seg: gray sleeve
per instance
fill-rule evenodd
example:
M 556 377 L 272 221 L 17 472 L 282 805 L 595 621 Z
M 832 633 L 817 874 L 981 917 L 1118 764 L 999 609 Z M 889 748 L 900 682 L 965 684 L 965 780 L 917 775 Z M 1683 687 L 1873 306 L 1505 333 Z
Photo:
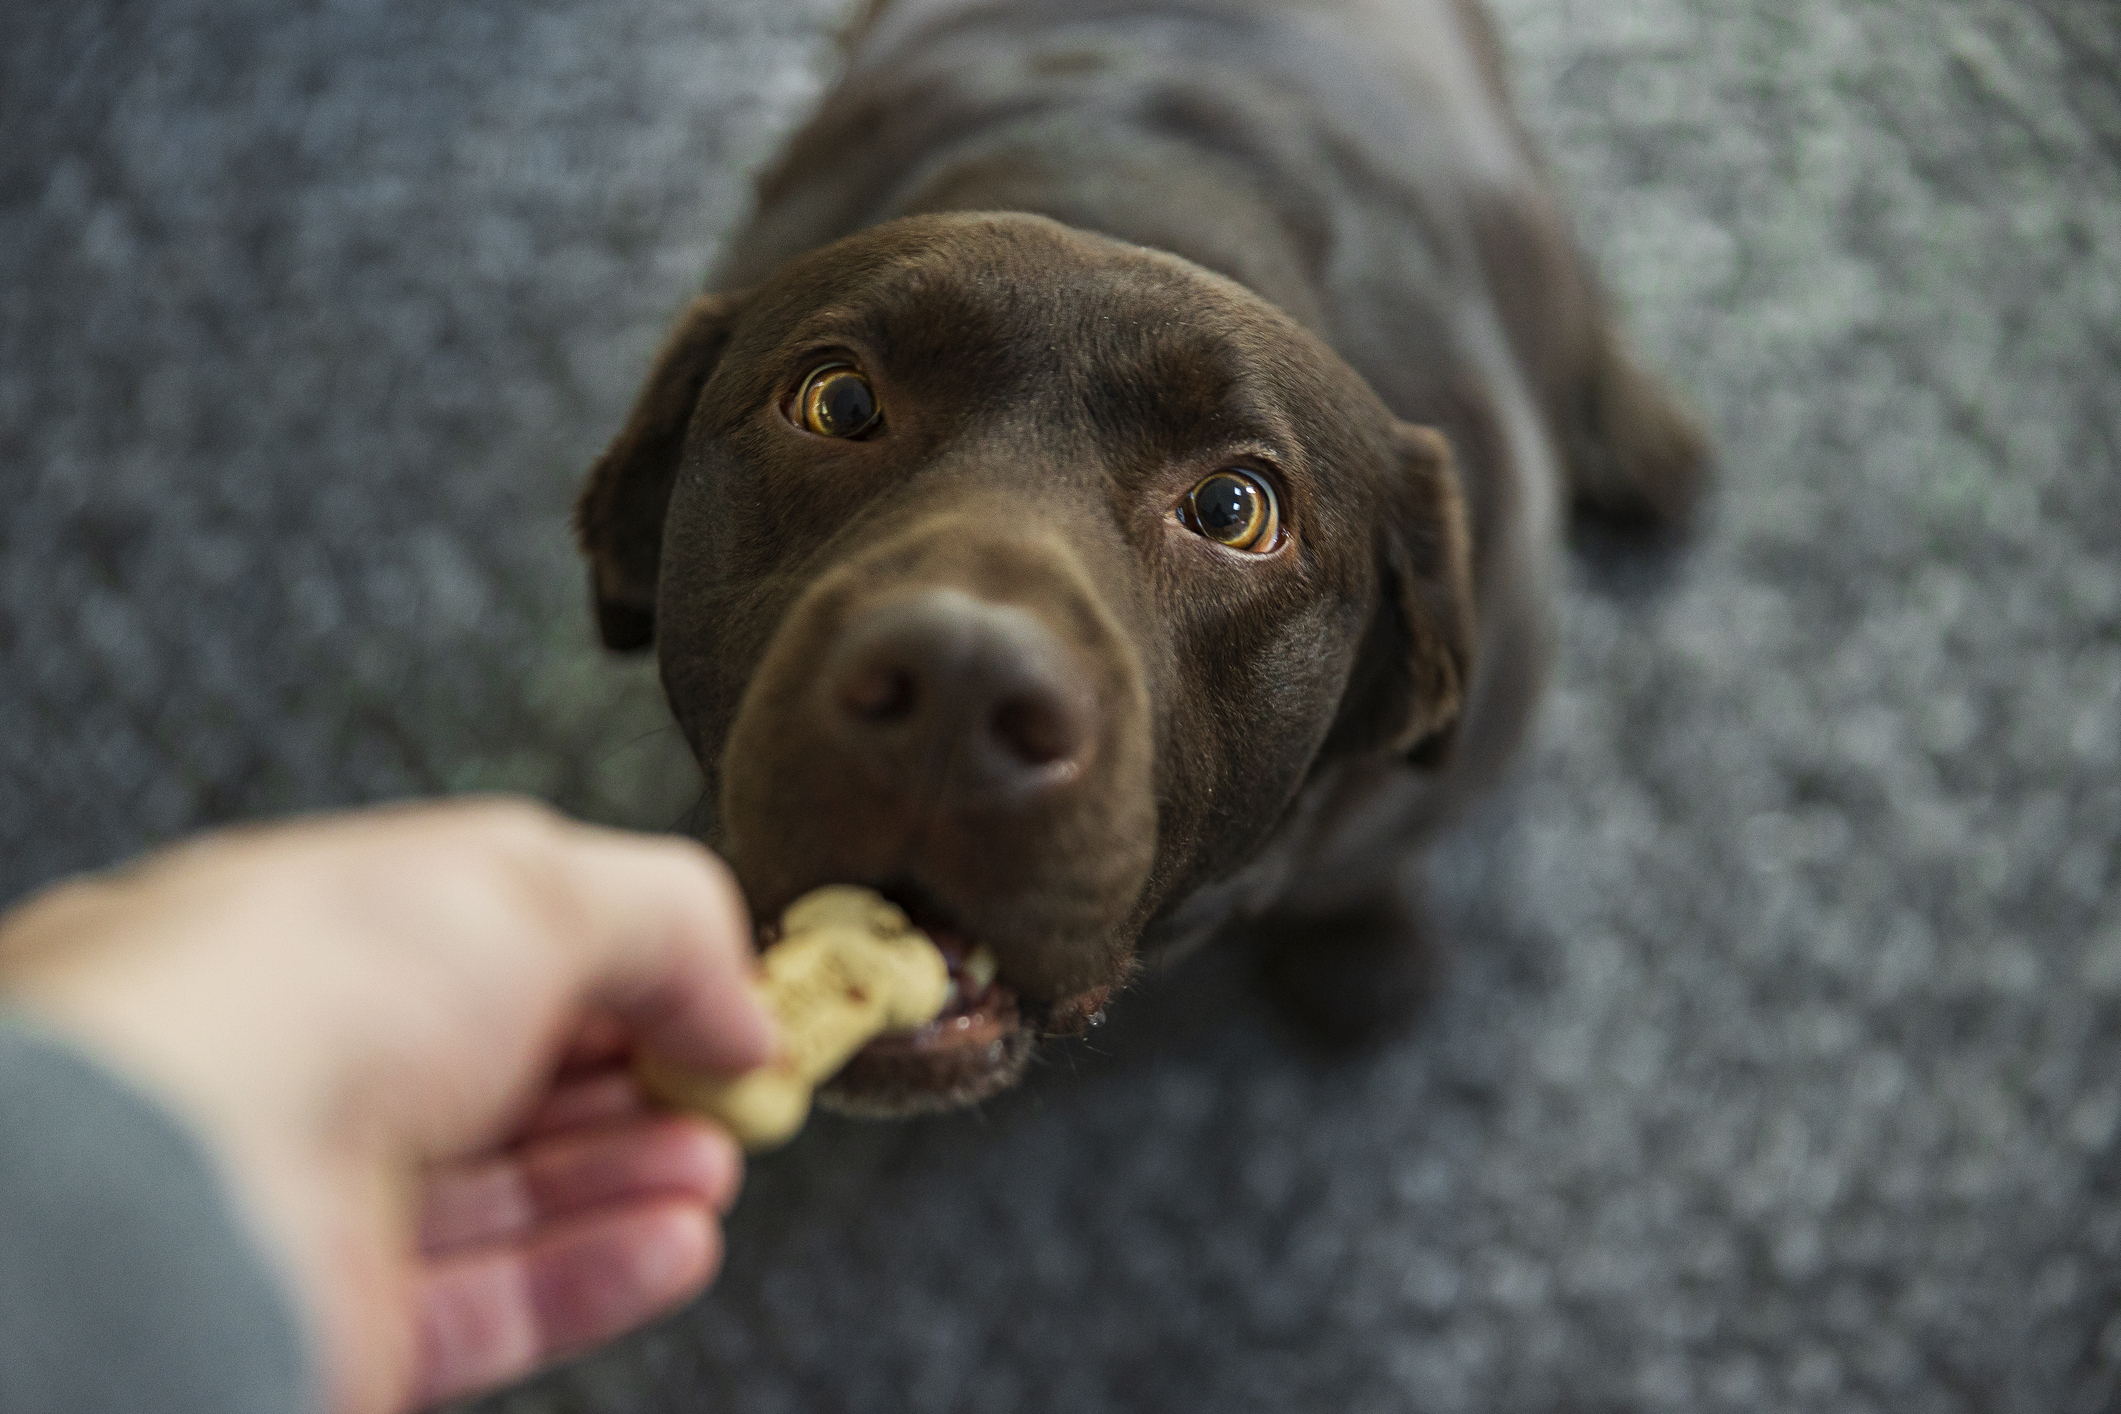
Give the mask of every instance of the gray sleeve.
M 299 1322 L 280 1282 L 231 1204 L 205 1151 L 164 1109 L 82 1052 L 0 1010 L 0 1410 L 7 1414 L 297 1414 L 317 1407 Z

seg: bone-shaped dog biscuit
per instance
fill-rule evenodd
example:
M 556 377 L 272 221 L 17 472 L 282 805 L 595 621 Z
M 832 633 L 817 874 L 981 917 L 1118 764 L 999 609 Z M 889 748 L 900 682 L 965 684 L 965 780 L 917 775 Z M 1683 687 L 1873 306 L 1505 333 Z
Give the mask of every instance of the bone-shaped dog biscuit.
M 765 1065 L 734 1078 L 686 1074 L 648 1056 L 636 1067 L 644 1087 L 663 1103 L 700 1112 L 722 1124 L 751 1152 L 773 1148 L 793 1137 L 807 1119 L 813 1091 L 878 1034 L 915 1029 L 938 1016 L 950 999 L 953 984 L 944 957 L 899 909 L 867 889 L 833 885 L 805 895 L 784 911 L 781 939 L 764 952 L 759 982 L 762 999 L 780 1027 L 782 1050 Z

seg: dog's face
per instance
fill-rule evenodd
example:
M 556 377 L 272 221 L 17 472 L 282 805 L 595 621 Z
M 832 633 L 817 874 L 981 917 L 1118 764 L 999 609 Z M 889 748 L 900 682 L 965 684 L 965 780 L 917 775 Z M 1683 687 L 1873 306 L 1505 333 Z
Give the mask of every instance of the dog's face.
M 753 292 L 699 300 L 674 333 L 628 426 L 595 470 L 579 511 L 603 632 L 612 647 L 658 646 L 666 689 L 718 806 L 709 839 L 728 855 L 761 918 L 826 882 L 868 883 L 901 903 L 943 946 L 960 975 L 959 1000 L 937 1025 L 870 1046 L 834 1084 L 841 1101 L 897 1110 L 978 1098 L 1013 1081 L 1038 1034 L 1080 1030 L 1132 967 L 1139 938 L 1159 913 L 1256 854 L 1322 758 L 1348 752 L 1434 751 L 1454 723 L 1470 646 L 1465 533 L 1456 478 L 1440 437 L 1396 422 L 1358 377 L 1317 340 L 1243 288 L 1174 258 L 1026 216 L 915 217 L 853 236 L 791 263 Z

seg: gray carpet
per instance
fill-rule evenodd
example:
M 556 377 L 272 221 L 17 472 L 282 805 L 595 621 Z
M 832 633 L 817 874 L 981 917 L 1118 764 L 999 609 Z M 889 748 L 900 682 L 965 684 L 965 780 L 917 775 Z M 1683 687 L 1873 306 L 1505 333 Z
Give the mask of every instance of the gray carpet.
M 1122 1003 L 1092 1043 L 1053 1053 L 1023 1092 L 973 1115 L 892 1128 L 826 1121 L 752 1174 L 721 1286 L 691 1311 L 495 1406 L 498 1411 L 1596 1411 L 1600 1410 L 2091 1411 L 2121 1408 L 2121 87 L 2121 10 L 2096 0 L 1506 0 L 1523 98 L 1648 349 L 1701 402 L 1724 447 L 1724 490 L 1698 547 L 1672 564 L 1577 561 L 1557 688 L 1523 772 L 1440 860 L 1442 905 L 1461 947 L 1449 993 L 1421 1032 L 1379 1059 L 1332 1067 L 1302 1054 L 1216 958 Z M 595 653 L 563 521 L 574 480 L 617 420 L 661 328 L 743 209 L 744 177 L 799 115 L 829 64 L 826 0 L 612 0 L 609 4 L 20 0 L 0 13 L 0 898 L 211 822 L 446 789 L 521 787 L 595 817 L 667 825 L 690 804 L 651 678 Z

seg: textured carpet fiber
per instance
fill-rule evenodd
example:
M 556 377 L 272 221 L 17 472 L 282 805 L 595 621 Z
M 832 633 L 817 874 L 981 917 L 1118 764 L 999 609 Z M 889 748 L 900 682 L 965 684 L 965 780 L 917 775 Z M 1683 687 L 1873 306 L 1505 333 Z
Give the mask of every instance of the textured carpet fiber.
M 722 1284 L 695 1308 L 498 1406 L 529 1411 L 1590 1411 L 1594 1410 L 2095 1411 L 2121 1404 L 2121 239 L 2121 13 L 2104 0 L 1505 0 L 1523 97 L 1647 350 L 1700 402 L 1724 447 L 1724 489 L 1698 546 L 1664 567 L 1577 561 L 1557 688 L 1523 771 L 1439 860 L 1441 904 L 1460 946 L 1450 991 L 1422 1031 L 1378 1059 L 1331 1067 L 1304 1056 L 1215 958 L 1119 1005 L 1112 1025 L 979 1114 L 889 1128 L 826 1121 L 752 1174 Z M 667 825 L 691 804 L 650 675 L 595 653 L 563 520 L 575 479 L 616 423 L 662 327 L 744 208 L 745 183 L 828 70 L 825 0 L 610 0 L 607 4 L 80 0 L 0 10 L 0 898 L 209 822 L 445 789 L 523 787 L 597 817 Z

